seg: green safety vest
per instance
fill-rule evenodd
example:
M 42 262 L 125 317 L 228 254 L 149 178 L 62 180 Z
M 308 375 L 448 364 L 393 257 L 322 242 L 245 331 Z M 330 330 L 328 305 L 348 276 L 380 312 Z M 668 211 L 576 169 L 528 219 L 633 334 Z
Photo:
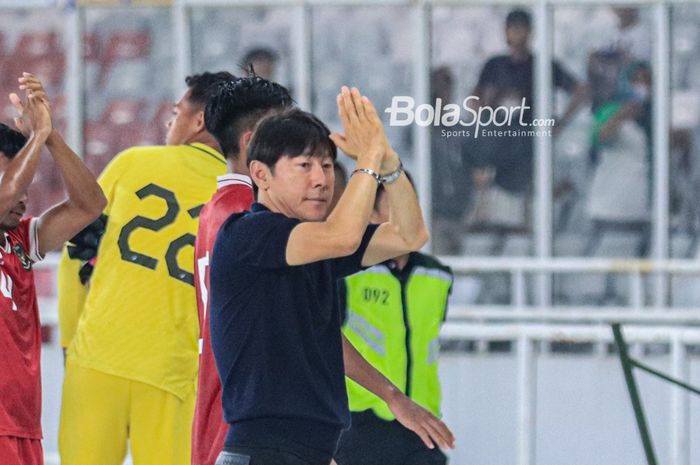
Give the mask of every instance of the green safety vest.
M 341 298 L 346 310 L 343 332 L 347 338 L 366 360 L 413 400 L 436 415 L 440 417 L 441 390 L 438 376 L 439 332 L 445 317 L 446 305 L 453 279 L 451 270 L 430 256 L 412 252 L 405 269 L 393 273 L 387 263 L 378 265 L 346 278 L 341 286 Z M 395 418 L 384 401 L 346 377 L 350 410 L 357 412 L 371 409 L 380 418 L 391 421 Z

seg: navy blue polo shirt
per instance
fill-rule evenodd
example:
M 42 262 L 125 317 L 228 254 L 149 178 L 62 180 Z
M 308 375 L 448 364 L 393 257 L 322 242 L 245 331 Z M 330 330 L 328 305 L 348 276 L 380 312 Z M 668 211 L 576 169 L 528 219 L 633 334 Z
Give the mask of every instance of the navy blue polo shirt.
M 286 263 L 286 247 L 291 232 L 301 221 L 271 211 L 259 203 L 254 203 L 250 212 L 232 215 L 221 227 L 213 250 L 210 272 L 211 315 L 210 322 L 212 346 L 223 389 L 224 418 L 230 426 L 226 442 L 226 447 L 292 447 L 297 445 L 330 455 L 334 453 L 341 430 L 347 428 L 350 420 L 344 376 L 337 280 L 361 270 L 361 260 L 377 226 L 369 226 L 356 253 L 350 256 L 291 267 Z

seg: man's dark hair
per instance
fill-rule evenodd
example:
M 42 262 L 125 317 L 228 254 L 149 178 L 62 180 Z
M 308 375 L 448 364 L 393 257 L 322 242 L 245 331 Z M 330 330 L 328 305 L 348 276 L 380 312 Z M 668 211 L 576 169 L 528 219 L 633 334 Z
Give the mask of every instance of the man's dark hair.
M 189 100 L 193 103 L 198 105 L 205 106 L 210 98 L 213 85 L 221 82 L 233 80 L 237 78 L 231 73 L 224 71 L 214 73 L 206 72 L 199 74 L 189 76 L 185 78 L 186 84 L 190 90 Z
M 256 123 L 270 112 L 275 110 L 279 111 L 291 106 L 294 102 L 286 88 L 278 84 L 256 76 L 250 76 L 224 81 L 216 84 L 205 109 L 205 124 L 207 129 L 216 139 L 226 157 L 235 156 L 240 152 L 239 139 L 243 133 L 255 127 Z
M 378 211 L 380 202 L 382 198 L 382 196 L 386 194 L 386 189 L 383 184 L 378 186 L 375 198 L 374 207 L 373 206 L 374 211 Z M 415 192 L 416 189 L 415 184 L 412 177 L 408 171 L 404 170 L 406 176 Z
M 291 109 L 280 114 L 272 115 L 260 121 L 248 148 L 248 163 L 257 160 L 268 166 L 274 173 L 274 167 L 277 161 L 284 156 L 295 157 L 305 155 L 319 156 L 328 155 L 335 161 L 337 156 L 337 147 L 329 137 L 330 131 L 325 124 L 312 114 L 298 109 Z
M 527 29 L 531 29 L 531 18 L 530 13 L 523 9 L 514 9 L 507 14 L 506 21 L 506 27 L 518 27 L 516 26 L 526 27 Z
M 23 148 L 26 143 L 27 139 L 19 132 L 0 122 L 0 150 L 6 157 L 11 159 Z

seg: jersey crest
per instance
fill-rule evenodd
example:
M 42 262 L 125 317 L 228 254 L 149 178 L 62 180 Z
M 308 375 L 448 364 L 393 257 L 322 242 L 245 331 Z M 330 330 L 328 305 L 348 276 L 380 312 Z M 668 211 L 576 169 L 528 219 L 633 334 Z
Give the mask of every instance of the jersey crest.
M 31 260 L 24 250 L 21 244 L 15 244 L 12 248 L 15 254 L 19 259 L 21 263 L 23 268 L 29 272 L 32 268 L 32 262 Z

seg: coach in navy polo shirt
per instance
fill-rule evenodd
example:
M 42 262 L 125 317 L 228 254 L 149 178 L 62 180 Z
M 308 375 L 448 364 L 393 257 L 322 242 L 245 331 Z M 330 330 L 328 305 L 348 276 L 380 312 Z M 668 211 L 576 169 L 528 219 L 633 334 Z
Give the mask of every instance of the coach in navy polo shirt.
M 400 420 L 431 444 L 433 440 L 443 447 L 452 446 L 453 436 L 442 422 L 411 401 L 362 360 L 341 338 L 336 280 L 371 265 L 421 247 L 428 238 L 414 191 L 403 173 L 399 158 L 391 149 L 372 103 L 355 89 L 343 89 L 337 100 L 346 135 L 330 134 L 325 125 L 308 113 L 294 110 L 262 120 L 250 143 L 248 153 L 251 176 L 259 189 L 259 200 L 248 213 L 231 216 L 220 229 L 211 260 L 211 325 L 212 345 L 223 387 L 224 416 L 230 426 L 224 449 L 216 465 L 327 465 L 331 462 L 341 430 L 350 426 L 344 372 L 387 401 Z M 329 216 L 327 211 L 333 190 L 336 144 L 356 161 L 356 168 L 339 203 Z M 379 182 L 384 182 L 391 206 L 391 222 L 376 226 L 367 226 Z

